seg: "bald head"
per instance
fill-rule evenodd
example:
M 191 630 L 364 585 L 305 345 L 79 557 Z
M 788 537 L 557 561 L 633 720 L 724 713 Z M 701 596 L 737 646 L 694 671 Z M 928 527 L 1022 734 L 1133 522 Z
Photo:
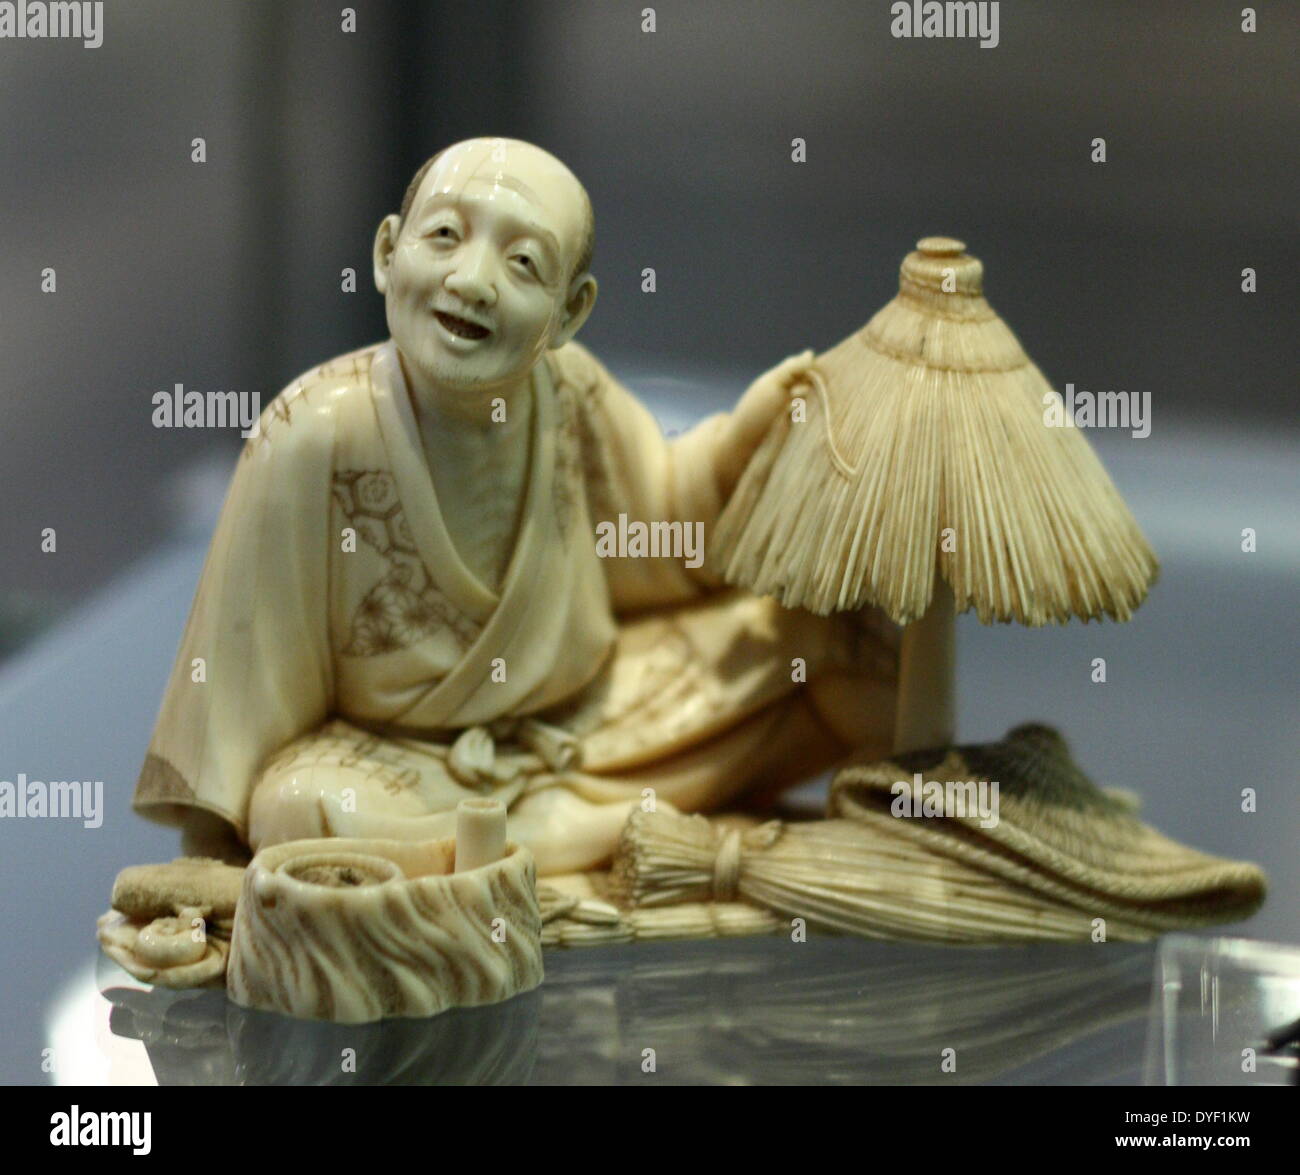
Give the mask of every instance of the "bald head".
M 377 230 L 373 251 L 376 288 L 384 295 L 390 332 L 407 368 L 430 388 L 474 396 L 490 389 L 502 394 L 526 388 L 531 371 L 546 350 L 564 346 L 586 322 L 597 297 L 597 283 L 590 273 L 593 213 L 585 189 L 567 167 L 545 151 L 516 139 L 471 139 L 444 149 L 423 166 L 409 185 L 400 214 L 386 216 Z
M 574 258 L 569 275 L 571 279 L 590 271 L 594 252 L 594 212 L 586 189 L 567 166 L 547 151 L 520 140 L 497 138 L 477 138 L 460 142 L 444 149 L 428 159 L 417 171 L 406 188 L 399 212 L 400 225 L 404 225 L 426 180 L 433 175 L 430 191 L 450 191 L 471 182 L 475 185 L 496 183 L 506 187 L 522 187 L 525 194 L 536 200 L 539 194 L 527 182 L 528 176 L 541 177 L 555 198 L 570 204 L 576 213 Z

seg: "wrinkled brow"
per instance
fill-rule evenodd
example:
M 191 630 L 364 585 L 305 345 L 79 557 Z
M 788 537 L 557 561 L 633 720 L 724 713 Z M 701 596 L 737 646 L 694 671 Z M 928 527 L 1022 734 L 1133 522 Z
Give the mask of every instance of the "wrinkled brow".
M 422 204 L 413 220 L 418 223 L 430 212 L 442 207 L 459 205 L 463 203 L 480 207 L 489 202 L 480 197 L 467 195 L 462 191 L 453 190 L 433 193 Z M 551 250 L 558 261 L 563 255 L 558 239 L 551 231 L 539 225 L 529 224 L 513 213 L 500 208 L 497 213 L 516 232 L 536 237 Z

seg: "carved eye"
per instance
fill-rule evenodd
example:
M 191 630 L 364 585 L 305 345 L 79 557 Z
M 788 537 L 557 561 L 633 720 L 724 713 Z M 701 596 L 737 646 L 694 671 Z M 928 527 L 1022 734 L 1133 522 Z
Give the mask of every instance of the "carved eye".
M 520 253 L 515 255 L 513 259 L 529 272 L 532 276 L 538 276 L 538 272 L 537 267 L 533 259 L 529 255 Z
M 458 235 L 453 227 L 449 225 L 442 225 L 435 229 L 431 235 L 433 239 L 444 242 L 454 242 L 459 239 Z

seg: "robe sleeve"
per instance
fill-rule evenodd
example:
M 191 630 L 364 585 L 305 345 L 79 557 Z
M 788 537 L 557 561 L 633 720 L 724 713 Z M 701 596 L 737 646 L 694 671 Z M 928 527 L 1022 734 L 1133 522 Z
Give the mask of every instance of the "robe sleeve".
M 713 456 L 728 419 L 726 414 L 713 415 L 675 439 L 666 438 L 652 414 L 589 353 L 573 342 L 563 348 L 564 374 L 579 391 L 584 465 L 592 522 L 615 521 L 621 513 L 631 522 L 679 522 L 703 527 L 701 556 L 707 553 L 709 539 L 723 504 L 717 481 Z M 665 558 L 605 559 L 607 579 L 615 612 L 626 612 L 686 601 L 718 587 L 720 581 L 703 566 L 687 567 L 683 559 Z
M 310 388 L 279 396 L 263 413 L 259 433 L 244 446 L 211 544 L 134 797 L 136 810 L 163 823 L 192 824 L 197 809 L 216 814 L 246 837 L 246 818 L 251 789 L 266 758 L 291 740 L 323 722 L 332 707 L 333 687 L 328 625 L 329 563 L 339 543 L 329 532 L 334 417 L 328 408 L 313 402 Z

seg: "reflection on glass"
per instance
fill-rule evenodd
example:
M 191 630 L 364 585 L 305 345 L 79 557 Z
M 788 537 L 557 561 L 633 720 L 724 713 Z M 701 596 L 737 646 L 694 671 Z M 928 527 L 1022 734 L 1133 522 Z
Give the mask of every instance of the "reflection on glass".
M 222 991 L 142 990 L 117 969 L 101 965 L 99 987 L 110 1003 L 112 1033 L 143 1042 L 160 1084 L 596 1083 L 869 1083 L 916 1084 L 999 1080 L 1070 1045 L 1083 1055 L 1114 1026 L 1139 1021 L 1150 999 L 1151 947 L 1109 944 L 966 950 L 819 937 L 802 944 L 762 939 L 650 944 L 547 954 L 547 978 L 541 989 L 494 1007 L 453 1010 L 428 1020 L 397 1020 L 362 1026 L 332 1025 L 248 1011 L 229 1002 Z M 1087 1074 L 1058 1064 L 1060 1081 L 1097 1080 L 1096 1064 L 1115 1066 L 1115 1057 L 1091 1057 Z

